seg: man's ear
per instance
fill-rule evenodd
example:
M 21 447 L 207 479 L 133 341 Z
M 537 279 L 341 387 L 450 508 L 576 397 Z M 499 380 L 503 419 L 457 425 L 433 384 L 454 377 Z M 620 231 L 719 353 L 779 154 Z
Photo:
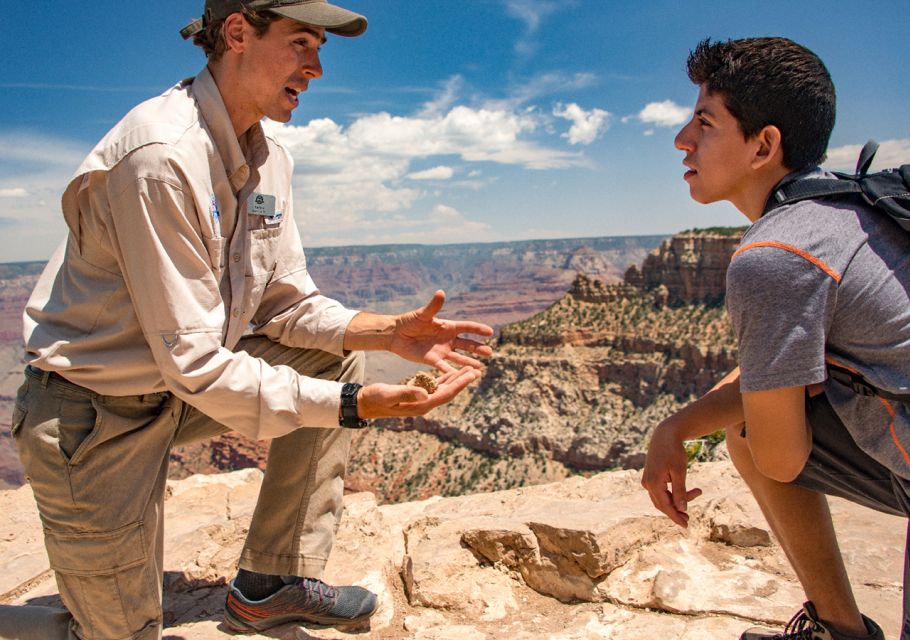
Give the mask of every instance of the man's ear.
M 783 165 L 783 150 L 780 130 L 775 125 L 766 125 L 756 134 L 755 139 L 756 144 L 755 153 L 751 165 L 753 169 L 757 169 L 778 164 Z
M 223 27 L 223 34 L 227 50 L 233 51 L 238 53 L 244 50 L 247 36 L 246 21 L 241 13 L 236 12 L 229 15 L 225 20 Z

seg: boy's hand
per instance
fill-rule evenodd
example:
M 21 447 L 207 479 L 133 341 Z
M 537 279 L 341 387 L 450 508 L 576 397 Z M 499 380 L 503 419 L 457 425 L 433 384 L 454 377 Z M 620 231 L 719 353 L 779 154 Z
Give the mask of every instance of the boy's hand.
M 688 502 L 701 495 L 702 491 L 697 488 L 686 490 L 686 478 L 688 461 L 682 438 L 678 435 L 671 418 L 658 426 L 651 439 L 642 478 L 642 485 L 649 493 L 650 498 L 655 507 L 666 515 L 675 523 L 684 528 L 688 525 L 689 516 L 687 512 Z

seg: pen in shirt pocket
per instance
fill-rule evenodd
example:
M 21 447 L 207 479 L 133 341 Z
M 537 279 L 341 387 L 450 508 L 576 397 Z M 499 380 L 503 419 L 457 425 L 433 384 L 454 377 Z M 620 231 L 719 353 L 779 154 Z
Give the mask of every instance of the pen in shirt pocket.
M 210 211 L 212 222 L 213 238 L 217 239 L 221 239 L 221 232 L 220 211 L 218 207 L 216 198 L 213 193 L 211 196 L 211 204 Z

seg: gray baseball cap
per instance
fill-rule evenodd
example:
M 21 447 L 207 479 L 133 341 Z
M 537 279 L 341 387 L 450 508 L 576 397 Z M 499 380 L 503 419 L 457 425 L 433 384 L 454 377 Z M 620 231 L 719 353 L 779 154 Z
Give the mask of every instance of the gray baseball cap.
M 204 16 L 195 20 L 179 31 L 185 40 L 200 32 L 211 22 L 223 19 L 235 12 L 241 11 L 243 6 L 257 11 L 266 10 L 302 23 L 318 27 L 324 27 L 327 32 L 342 36 L 352 37 L 361 35 L 367 28 L 367 21 L 364 16 L 340 7 L 330 4 L 325 0 L 205 0 Z

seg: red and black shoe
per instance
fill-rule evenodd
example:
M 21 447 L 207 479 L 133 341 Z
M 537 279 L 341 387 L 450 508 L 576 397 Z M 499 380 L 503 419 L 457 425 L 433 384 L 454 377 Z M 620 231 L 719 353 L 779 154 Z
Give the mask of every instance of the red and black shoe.
M 293 583 L 285 586 L 267 598 L 260 600 L 249 600 L 231 583 L 226 602 L 224 618 L 227 625 L 232 631 L 246 633 L 256 632 L 292 622 L 305 622 L 329 626 L 355 624 L 366 620 L 376 611 L 378 604 L 376 595 L 366 589 L 356 586 L 333 587 L 315 578 L 300 578 Z

